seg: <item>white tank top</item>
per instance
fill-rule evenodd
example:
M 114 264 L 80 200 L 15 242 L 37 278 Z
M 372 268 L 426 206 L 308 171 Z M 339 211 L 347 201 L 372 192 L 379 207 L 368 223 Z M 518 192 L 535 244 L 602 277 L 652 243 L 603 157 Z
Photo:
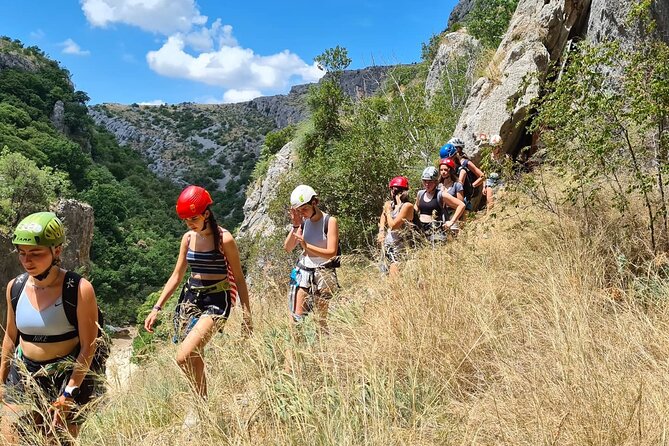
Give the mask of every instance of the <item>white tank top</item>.
M 327 237 L 324 230 L 324 225 L 326 213 L 323 213 L 322 218 L 315 222 L 313 222 L 309 219 L 304 221 L 303 237 L 306 243 L 321 248 L 327 248 Z M 329 260 L 330 259 L 318 256 L 311 256 L 305 253 L 300 260 L 303 265 L 309 268 L 315 268 Z
M 26 290 L 24 286 L 17 303 L 15 317 L 17 329 L 23 334 L 37 336 L 55 336 L 75 331 L 75 327 L 69 322 L 65 313 L 63 306 L 62 296 L 57 299 L 52 305 L 40 311 L 34 308 L 26 294 Z

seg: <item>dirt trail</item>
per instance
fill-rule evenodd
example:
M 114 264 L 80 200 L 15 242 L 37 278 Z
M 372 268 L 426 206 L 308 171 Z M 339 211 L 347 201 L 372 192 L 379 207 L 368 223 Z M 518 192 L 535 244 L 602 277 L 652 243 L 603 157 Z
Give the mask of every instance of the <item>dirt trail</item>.
M 106 372 L 108 385 L 112 391 L 119 391 L 126 387 L 128 382 L 133 374 L 137 369 L 137 365 L 130 362 L 132 351 L 132 339 L 137 335 L 137 331 L 135 327 L 127 327 L 129 332 L 127 336 L 112 339 L 112 343 L 110 356 L 107 362 L 107 367 Z

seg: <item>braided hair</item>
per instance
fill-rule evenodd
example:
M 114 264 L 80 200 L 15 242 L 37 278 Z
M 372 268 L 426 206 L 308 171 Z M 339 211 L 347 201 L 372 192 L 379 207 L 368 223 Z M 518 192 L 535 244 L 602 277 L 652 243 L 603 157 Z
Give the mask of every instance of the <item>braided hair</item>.
M 221 246 L 221 234 L 216 220 L 213 212 L 209 206 L 205 209 L 209 211 L 209 215 L 205 223 L 210 226 L 213 234 L 214 240 L 215 249 L 222 253 Z

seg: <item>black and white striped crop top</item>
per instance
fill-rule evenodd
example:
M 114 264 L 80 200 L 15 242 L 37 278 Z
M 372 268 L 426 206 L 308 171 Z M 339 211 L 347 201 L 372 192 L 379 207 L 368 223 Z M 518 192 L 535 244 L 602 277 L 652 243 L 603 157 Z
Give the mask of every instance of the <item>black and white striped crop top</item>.
M 227 275 L 227 260 L 224 254 L 217 250 L 213 250 L 204 252 L 198 251 L 193 251 L 192 249 L 188 248 L 186 259 L 191 269 L 191 273 L 206 274 Z

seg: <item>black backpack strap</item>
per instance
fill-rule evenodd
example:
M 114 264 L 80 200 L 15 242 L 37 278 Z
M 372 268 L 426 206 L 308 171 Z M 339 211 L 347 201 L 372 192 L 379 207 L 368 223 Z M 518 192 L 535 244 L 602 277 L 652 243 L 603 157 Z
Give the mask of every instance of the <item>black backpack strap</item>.
M 328 225 L 330 216 L 328 213 L 324 213 L 324 235 L 327 236 L 328 232 Z
M 78 299 L 78 293 L 81 276 L 71 271 L 67 271 L 64 279 L 62 293 L 63 308 L 69 322 L 75 327 L 75 331 L 78 331 L 77 307 Z
M 28 279 L 28 273 L 26 272 L 19 275 L 15 278 L 10 291 L 11 303 L 14 312 L 16 312 L 16 308 L 21 294 L 25 286 Z
M 14 281 L 11 288 L 10 293 L 11 305 L 14 312 L 16 318 L 16 310 L 19 298 L 25 286 L 29 276 L 27 272 L 25 272 L 15 277 Z M 17 339 L 13 340 L 15 344 L 18 342 L 18 338 L 21 337 L 21 333 L 17 330 Z

